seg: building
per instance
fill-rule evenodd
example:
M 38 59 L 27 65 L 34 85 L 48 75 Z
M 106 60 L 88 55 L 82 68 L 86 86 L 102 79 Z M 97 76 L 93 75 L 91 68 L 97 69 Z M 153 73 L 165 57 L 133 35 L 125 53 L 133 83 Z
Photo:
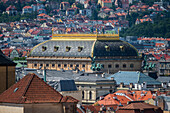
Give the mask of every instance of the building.
M 1 50 L 0 51 L 0 94 L 14 84 L 15 84 L 15 68 L 16 64 L 3 54 Z
M 61 94 L 71 96 L 79 100 L 84 104 L 91 104 L 95 103 L 98 98 L 99 100 L 99 97 L 107 94 L 115 92 L 116 88 L 116 84 L 115 80 L 110 80 L 106 79 L 106 76 L 108 76 L 108 74 L 96 73 L 88 73 L 71 71 L 67 71 L 61 70 L 62 71 L 50 70 L 46 70 L 46 80 L 48 84 L 54 87 L 54 89 L 55 89 L 61 93 Z M 40 78 L 44 79 L 44 77 L 42 73 L 39 71 L 43 71 L 41 70 L 37 71 L 37 69 L 26 69 L 21 72 L 18 72 L 17 78 L 21 77 L 29 73 L 34 73 L 40 77 Z M 76 86 L 76 88 L 75 87 L 73 82 L 71 81 L 74 81 Z M 57 88 L 55 87 L 56 85 L 57 87 Z M 74 89 L 78 89 L 76 90 Z
M 22 13 L 22 14 L 33 13 L 33 8 L 30 6 L 25 6 L 24 8 L 23 6 Z
M 100 6 L 103 7 L 108 7 L 108 8 L 112 7 L 112 0 L 98 0 L 98 4 L 102 5 Z
M 152 105 L 142 102 L 134 101 L 135 102 L 131 102 L 126 106 L 122 107 L 118 107 L 120 108 L 115 112 L 118 113 L 163 113 L 163 112 L 160 107 L 159 107 Z
M 161 107 L 162 111 L 163 109 L 165 113 L 169 113 L 170 111 L 170 96 L 157 96 L 156 98 L 156 102 L 157 106 Z
M 60 10 L 68 10 L 66 9 L 70 8 L 70 6 L 69 2 L 61 2 L 60 5 Z
M 154 99 L 156 98 L 156 94 L 152 93 L 154 92 L 148 91 L 137 91 L 123 90 L 119 90 L 115 92 L 116 93 L 106 95 L 105 97 L 101 97 L 100 100 L 99 100 L 93 105 L 110 105 L 108 106 L 113 105 L 118 105 L 116 106 L 121 105 L 126 106 L 128 102 L 135 101 L 146 101 L 144 102 L 149 103 L 150 101 L 150 99 Z M 152 105 L 154 103 L 153 101 Z
M 116 73 L 106 78 L 108 79 L 112 79 L 113 77 L 115 81 L 116 80 L 117 85 L 117 89 L 120 90 L 124 90 L 122 89 L 126 90 L 130 89 L 131 90 L 149 90 L 149 89 L 151 90 L 158 89 L 162 87 L 161 84 L 161 82 L 157 81 L 154 79 L 140 72 L 136 71 L 137 72 L 133 71 L 120 71 Z
M 141 66 L 142 60 L 138 53 L 137 49 L 133 46 L 126 42 L 119 40 L 119 34 L 53 34 L 52 39 L 44 42 L 34 47 L 29 54 L 27 58 L 28 66 L 28 68 L 37 69 L 41 66 L 43 70 L 44 66 L 48 69 L 53 70 L 70 70 L 79 69 L 80 71 L 91 72 L 97 69 L 98 69 L 104 72 L 110 73 L 114 73 L 120 70 L 127 71 L 139 71 L 141 70 Z M 94 64 L 98 64 L 97 66 Z
M 170 74 L 170 59 L 165 60 L 167 59 L 165 58 L 161 59 L 160 58 L 158 66 L 159 70 L 159 75 L 161 76 L 165 76 L 163 75 L 169 76 Z M 164 58 L 164 55 L 163 56 Z
M 45 82 L 36 75 L 32 73 L 31 75 L 31 73 L 27 75 L 18 82 L 5 91 L 0 95 L 0 112 L 3 113 L 41 113 L 39 112 L 44 113 L 76 113 L 76 105 L 78 101 L 72 97 L 68 96 L 64 96 L 62 95 L 51 87 Z
M 16 15 L 17 14 L 17 10 L 15 6 L 11 6 L 11 4 L 8 8 L 7 6 L 6 13 L 8 13 L 10 15 Z

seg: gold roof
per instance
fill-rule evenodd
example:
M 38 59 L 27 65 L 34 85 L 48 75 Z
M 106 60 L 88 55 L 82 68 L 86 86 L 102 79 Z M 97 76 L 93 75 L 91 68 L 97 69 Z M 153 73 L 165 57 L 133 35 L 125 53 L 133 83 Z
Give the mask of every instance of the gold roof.
M 53 34 L 52 32 L 52 40 L 119 40 L 119 31 L 118 29 L 118 34 L 97 34 L 99 33 L 95 34 Z

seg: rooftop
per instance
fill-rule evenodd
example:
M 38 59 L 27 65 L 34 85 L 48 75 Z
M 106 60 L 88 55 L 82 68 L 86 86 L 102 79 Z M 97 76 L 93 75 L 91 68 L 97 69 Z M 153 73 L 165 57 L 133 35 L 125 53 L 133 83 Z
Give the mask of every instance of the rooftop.
M 20 104 L 31 103 L 51 103 L 68 102 L 78 102 L 77 100 L 71 97 L 65 97 L 60 94 L 60 93 L 55 90 L 45 82 L 36 75 L 34 73 L 30 73 L 28 74 L 18 82 L 5 91 L 0 95 L 0 103 L 16 103 Z

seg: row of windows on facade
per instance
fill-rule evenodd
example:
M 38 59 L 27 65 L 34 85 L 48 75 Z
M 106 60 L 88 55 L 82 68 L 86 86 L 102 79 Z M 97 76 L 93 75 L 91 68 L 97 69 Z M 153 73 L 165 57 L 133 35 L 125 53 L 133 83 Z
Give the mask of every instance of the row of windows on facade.
M 119 68 L 119 64 L 115 64 L 115 68 Z M 125 64 L 123 64 L 122 67 L 125 68 L 128 66 Z M 133 68 L 134 66 L 134 64 L 130 64 L 130 68 Z M 112 65 L 110 64 L 109 63 L 108 68 L 112 68 Z M 65 67 L 69 66 L 69 65 L 65 64 L 64 63 L 64 67 Z M 81 64 L 83 65 L 81 66 L 85 68 L 85 64 Z M 44 65 L 47 67 L 49 67 L 49 64 Z M 77 67 L 79 67 L 79 64 L 74 65 Z M 34 67 L 37 67 L 37 64 L 34 64 Z M 55 67 L 55 64 L 52 64 L 52 67 Z M 61 67 L 61 64 L 58 64 L 58 67 Z M 71 67 L 73 67 L 73 64 L 70 64 L 70 66 Z M 44 64 L 40 64 L 41 68 L 43 65 Z M 104 69 L 104 64 L 103 67 Z

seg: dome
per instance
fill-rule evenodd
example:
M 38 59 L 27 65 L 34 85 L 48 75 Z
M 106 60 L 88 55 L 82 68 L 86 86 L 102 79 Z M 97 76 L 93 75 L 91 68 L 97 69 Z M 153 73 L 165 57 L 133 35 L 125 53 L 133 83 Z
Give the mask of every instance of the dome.
M 38 45 L 33 48 L 29 56 L 47 56 L 66 57 L 94 57 L 92 56 L 101 57 L 115 57 L 132 56 L 138 56 L 138 52 L 135 47 L 134 47 L 128 43 L 120 40 L 76 40 L 78 41 L 72 40 L 49 40 Z

